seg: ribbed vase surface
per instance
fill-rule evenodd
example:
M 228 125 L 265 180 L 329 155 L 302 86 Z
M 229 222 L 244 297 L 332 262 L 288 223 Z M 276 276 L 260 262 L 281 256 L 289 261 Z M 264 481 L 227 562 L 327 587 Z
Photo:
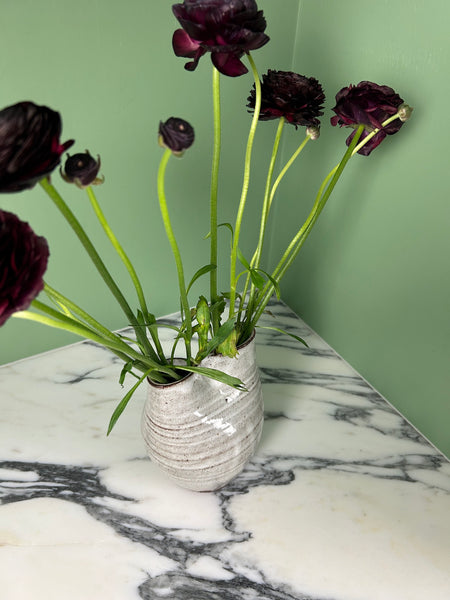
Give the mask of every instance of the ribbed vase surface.
M 219 356 L 209 356 L 202 362 L 201 366 L 217 369 L 239 378 L 244 384 L 247 391 L 239 391 L 227 385 L 198 374 L 192 374 L 176 383 L 165 385 L 149 384 L 147 400 L 145 404 L 142 419 L 142 432 L 149 456 L 172 480 L 182 487 L 197 491 L 212 491 L 221 488 L 243 470 L 245 465 L 255 452 L 260 439 L 264 416 L 261 384 L 255 356 L 255 342 L 253 338 L 240 348 L 237 359 Z

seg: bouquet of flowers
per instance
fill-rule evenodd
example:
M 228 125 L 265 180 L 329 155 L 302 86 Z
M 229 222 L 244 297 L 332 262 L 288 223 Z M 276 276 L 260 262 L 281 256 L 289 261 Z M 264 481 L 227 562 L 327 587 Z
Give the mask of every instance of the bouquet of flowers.
M 49 253 L 47 242 L 14 214 L 0 209 L 0 326 L 12 316 L 63 329 L 103 345 L 124 361 L 120 382 L 129 374 L 137 379 L 115 410 L 109 425 L 109 433 L 136 389 L 146 378 L 161 384 L 176 381 L 190 372 L 196 372 L 239 388 L 243 386 L 239 380 L 217 370 L 202 367 L 202 360 L 211 353 L 234 357 L 243 343 L 250 338 L 271 297 L 279 293 L 280 281 L 302 247 L 350 159 L 357 155 L 368 156 L 385 138 L 398 132 L 413 111 L 392 88 L 367 81 L 344 87 L 337 93 L 331 125 L 351 128 L 342 157 L 321 182 L 308 217 L 287 245 L 275 268 L 269 273 L 262 267 L 261 260 L 269 216 L 280 183 L 309 142 L 318 139 L 325 98 L 321 84 L 316 79 L 288 71 L 270 70 L 260 78 L 252 53 L 268 43 L 265 19 L 255 0 L 185 0 L 171 8 L 181 27 L 174 32 L 172 42 L 175 55 L 189 59 L 184 68 L 194 72 L 202 56 L 209 53 L 212 61 L 214 124 L 210 205 L 209 258 L 187 283 L 181 255 L 172 226 L 165 190 L 166 167 L 172 155 L 181 156 L 194 142 L 194 129 L 185 119 L 173 117 L 159 124 L 158 139 L 164 149 L 158 173 L 157 191 L 162 218 L 175 261 L 178 277 L 181 317 L 175 332 L 172 352 L 167 356 L 161 345 L 159 333 L 160 324 L 148 308 L 139 278 L 127 254 L 105 218 L 92 186 L 102 183 L 100 157 L 95 158 L 87 151 L 68 155 L 60 172 L 63 180 L 85 190 L 98 220 L 127 270 L 134 285 L 139 307 L 134 310 L 119 288 L 83 227 L 52 182 L 50 176 L 60 163 L 62 155 L 74 144 L 73 140 L 61 143 L 61 119 L 58 112 L 31 102 L 19 102 L 0 111 L 0 193 L 11 193 L 29 189 L 39 183 L 65 218 L 86 251 L 134 330 L 135 340 L 112 331 L 44 280 Z M 245 76 L 250 71 L 253 81 L 248 98 L 247 110 L 252 116 L 245 147 L 241 192 L 234 223 L 218 223 L 219 166 L 221 146 L 220 78 Z M 260 121 L 278 120 L 278 127 L 269 157 L 257 245 L 251 257 L 245 257 L 239 248 L 246 203 L 250 187 L 250 170 L 256 129 Z M 278 164 L 278 151 L 287 124 L 306 132 L 297 149 L 281 169 Z M 218 232 L 223 225 L 232 233 L 229 264 L 221 265 L 218 256 Z M 192 303 L 189 296 L 193 283 L 203 276 L 209 276 L 209 297 L 202 295 Z M 228 269 L 229 290 L 218 292 L 218 269 Z M 182 365 L 174 361 L 175 349 L 180 341 L 185 345 L 185 361 Z M 191 349 L 194 335 L 198 343 L 196 353 Z M 43 291 L 48 302 L 36 298 Z

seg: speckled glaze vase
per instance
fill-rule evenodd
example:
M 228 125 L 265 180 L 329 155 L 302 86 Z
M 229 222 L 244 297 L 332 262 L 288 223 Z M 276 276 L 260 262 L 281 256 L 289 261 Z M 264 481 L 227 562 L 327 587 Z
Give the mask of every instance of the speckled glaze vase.
M 213 491 L 221 488 L 242 471 L 245 465 L 255 452 L 260 439 L 264 416 L 261 384 L 255 356 L 255 343 L 254 337 L 240 348 L 237 358 L 218 356 L 209 356 L 202 362 L 202 366 L 217 369 L 239 378 L 244 384 L 247 391 L 239 391 L 215 380 L 194 373 L 177 382 L 165 385 L 149 384 L 147 400 L 144 407 L 142 419 L 142 432 L 149 457 L 179 486 L 196 491 Z

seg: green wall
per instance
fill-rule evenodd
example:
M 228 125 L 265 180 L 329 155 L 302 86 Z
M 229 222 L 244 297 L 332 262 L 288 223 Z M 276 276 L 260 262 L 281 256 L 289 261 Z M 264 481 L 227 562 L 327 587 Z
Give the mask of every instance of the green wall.
M 288 237 L 307 214 L 319 181 L 340 157 L 347 132 L 328 125 L 335 92 L 344 85 L 366 79 L 393 86 L 415 109 L 412 120 L 368 157 L 355 157 L 281 289 L 285 300 L 445 453 L 450 451 L 448 431 L 449 295 L 448 257 L 450 243 L 447 231 L 450 213 L 445 175 L 449 157 L 443 128 L 448 92 L 449 43 L 446 25 L 450 10 L 444 0 L 418 1 L 318 0 L 259 0 L 268 20 L 271 43 L 253 55 L 261 73 L 268 68 L 291 69 L 321 80 L 328 98 L 320 140 L 309 144 L 295 172 L 283 182 L 273 217 L 268 261 L 274 263 Z M 172 257 L 162 228 L 154 187 L 161 150 L 155 142 L 158 123 L 172 115 L 189 119 L 196 129 L 196 143 L 183 159 L 169 164 L 168 197 L 188 275 L 207 261 L 208 201 L 211 124 L 209 58 L 203 58 L 195 74 L 183 71 L 184 60 L 174 57 L 170 40 L 176 23 L 167 0 L 131 0 L 126 5 L 118 0 L 55 0 L 3 0 L 0 28 L 0 106 L 27 99 L 50 106 L 63 114 L 63 139 L 76 138 L 74 152 L 86 149 L 101 156 L 106 183 L 96 190 L 102 206 L 141 275 L 153 312 L 159 316 L 177 309 L 176 277 Z M 47 237 L 52 253 L 46 281 L 79 303 L 113 329 L 127 324 L 57 212 L 39 187 L 23 194 L 0 197 L 0 208 L 13 211 L 31 223 L 36 232 Z M 241 179 L 236 176 L 244 151 L 239 135 L 250 123 L 244 105 L 251 83 L 250 78 L 222 79 L 225 125 L 220 218 L 225 222 L 234 212 Z M 77 340 L 69 335 L 11 318 L 1 331 L 0 362 L 6 362 Z M 132 293 L 126 277 L 97 228 L 84 193 L 65 185 L 55 173 L 54 182 L 96 240 L 121 287 Z M 252 241 L 256 233 L 257 198 L 262 187 L 262 176 L 251 192 L 245 229 L 246 240 Z M 269 122 L 258 134 L 256 158 L 263 158 L 276 126 Z M 303 134 L 290 127 L 283 148 L 287 157 Z M 220 251 L 226 255 L 226 238 Z
M 77 143 L 69 152 L 89 150 L 94 155 L 100 154 L 105 183 L 95 190 L 103 209 L 142 278 L 151 309 L 158 316 L 178 310 L 178 288 L 173 258 L 162 225 L 156 195 L 156 173 L 162 152 L 157 143 L 158 122 L 174 115 L 189 120 L 195 128 L 196 142 L 182 160 L 172 159 L 168 169 L 167 195 L 174 227 L 184 259 L 187 278 L 209 261 L 209 243 L 203 239 L 209 230 L 209 191 L 212 132 L 211 65 L 209 57 L 204 57 L 194 74 L 184 70 L 185 59 L 175 57 L 171 46 L 172 33 L 179 26 L 171 11 L 172 2 L 163 0 L 131 0 L 127 3 L 117 0 L 40 0 L 2 0 L 2 16 L 0 24 L 0 107 L 26 99 L 47 105 L 59 111 L 63 118 L 63 140 L 74 137 Z M 124 318 L 60 215 L 39 187 L 25 193 L 0 196 L 0 208 L 15 212 L 49 241 L 51 257 L 46 280 L 111 328 L 126 326 Z M 231 220 L 239 198 L 245 142 L 242 132 L 248 129 L 250 118 L 245 105 L 253 81 L 250 74 L 246 77 L 222 79 L 224 129 L 223 133 L 224 157 L 221 170 L 220 221 Z M 74 336 L 32 323 L 10 318 L 0 332 L 0 363 L 7 362 L 74 341 Z M 255 57 L 262 71 L 272 59 L 286 68 L 291 64 L 298 0 L 284 0 L 282 6 L 276 8 L 267 1 L 265 7 L 272 37 L 279 42 L 262 48 Z M 120 285 L 134 297 L 127 275 L 115 258 L 96 223 L 85 193 L 64 183 L 56 171 L 53 181 L 94 239 Z M 250 217 L 255 208 L 250 202 L 245 229 L 248 240 L 256 238 L 256 221 Z M 227 231 L 223 230 L 222 254 L 229 256 Z
M 353 160 L 284 283 L 282 290 L 284 299 L 376 388 L 443 451 L 450 456 L 449 409 L 450 369 L 450 236 L 449 153 L 445 127 L 449 94 L 450 45 L 448 33 L 450 6 L 443 0 L 420 1 L 382 0 L 342 0 L 338 3 L 321 0 L 300 2 L 299 27 L 294 56 L 294 70 L 309 76 L 314 75 L 323 83 L 328 100 L 320 139 L 308 151 L 298 167 L 297 177 L 292 177 L 283 188 L 272 233 L 271 261 L 275 261 L 281 249 L 284 232 L 292 229 L 292 214 L 297 214 L 300 222 L 306 215 L 320 180 L 339 158 L 347 130 L 330 127 L 329 121 L 336 91 L 346 85 L 364 80 L 390 85 L 415 109 L 412 118 L 398 134 L 386 140 L 368 157 L 357 157 Z

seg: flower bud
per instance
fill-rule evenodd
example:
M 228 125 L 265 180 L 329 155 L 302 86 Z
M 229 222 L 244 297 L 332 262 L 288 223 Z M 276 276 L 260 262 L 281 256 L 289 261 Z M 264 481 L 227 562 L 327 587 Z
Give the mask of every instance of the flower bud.
M 196 309 L 196 315 L 197 321 L 200 327 L 203 328 L 209 329 L 210 321 L 210 312 L 209 305 L 206 298 L 202 295 L 199 299 Z
M 320 127 L 316 126 L 311 126 L 306 128 L 306 134 L 309 135 L 311 140 L 317 140 L 320 136 Z
M 104 182 L 104 177 L 97 177 L 101 164 L 100 156 L 97 156 L 97 160 L 94 159 L 86 149 L 86 153 L 78 153 L 68 157 L 64 166 L 64 171 L 60 168 L 60 173 L 63 179 L 69 183 L 73 183 L 78 187 L 82 189 L 91 185 L 97 185 Z
M 159 128 L 159 134 L 158 139 L 160 146 L 168 148 L 177 156 L 182 156 L 185 150 L 189 148 L 193 144 L 195 136 L 193 127 L 186 121 L 180 118 L 171 117 L 164 123 L 160 121 Z
M 398 112 L 400 121 L 404 122 L 408 120 L 411 116 L 413 109 L 412 107 L 405 103 L 404 103 L 399 107 Z

